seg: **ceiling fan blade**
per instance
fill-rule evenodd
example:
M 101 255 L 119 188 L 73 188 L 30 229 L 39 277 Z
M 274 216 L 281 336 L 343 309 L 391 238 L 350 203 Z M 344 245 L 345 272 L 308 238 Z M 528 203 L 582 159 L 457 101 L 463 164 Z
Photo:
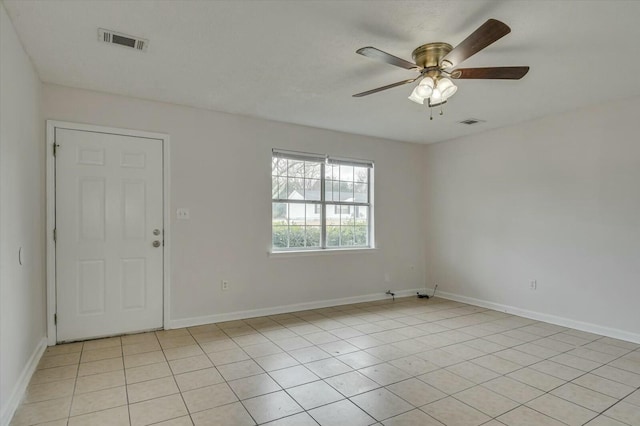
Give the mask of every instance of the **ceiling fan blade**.
M 529 70 L 529 66 L 514 66 L 512 67 L 498 67 L 476 68 L 467 68 L 457 69 L 451 72 L 451 78 L 458 79 L 503 79 L 518 80 L 525 76 Z
M 511 30 L 507 25 L 500 21 L 493 19 L 489 19 L 469 36 L 459 44 L 442 59 L 441 63 L 444 68 L 450 68 L 459 64 L 496 41 L 508 34 Z
M 416 81 L 420 76 L 417 77 L 413 79 L 411 79 L 405 80 L 384 86 L 374 89 L 352 95 L 352 97 L 361 97 L 376 93 L 382 91 L 410 83 Z
M 364 47 L 357 50 L 356 53 L 360 54 L 367 57 L 385 62 L 392 65 L 411 70 L 412 69 L 416 69 L 419 67 L 413 63 L 397 57 L 373 47 Z

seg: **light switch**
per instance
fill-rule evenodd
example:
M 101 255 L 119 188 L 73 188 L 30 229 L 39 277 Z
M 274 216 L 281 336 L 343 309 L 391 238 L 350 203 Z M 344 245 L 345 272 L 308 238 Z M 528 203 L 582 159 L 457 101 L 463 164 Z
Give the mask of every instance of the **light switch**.
M 177 219 L 184 220 L 189 220 L 190 218 L 190 214 L 189 209 L 185 208 L 178 208 L 177 211 Z

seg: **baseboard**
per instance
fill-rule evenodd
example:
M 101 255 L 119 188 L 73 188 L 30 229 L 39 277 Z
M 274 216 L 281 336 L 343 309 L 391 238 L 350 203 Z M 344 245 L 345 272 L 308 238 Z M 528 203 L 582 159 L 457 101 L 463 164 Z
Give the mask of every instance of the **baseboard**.
M 43 337 L 40 341 L 32 353 L 19 378 L 6 404 L 0 411 L 0 426 L 8 426 L 25 393 L 25 392 L 33 374 L 47 346 L 47 338 Z
M 294 304 L 251 310 L 240 311 L 189 318 L 171 320 L 168 325 L 170 329 L 196 326 L 206 324 L 249 318 L 287 313 L 312 309 L 316 309 L 341 305 L 381 300 L 390 298 L 391 297 L 381 292 L 372 294 L 342 298 Z M 394 291 L 396 297 L 403 297 L 415 295 L 419 291 L 424 291 L 425 288 Z
M 527 318 L 558 325 L 613 338 L 640 344 L 640 334 L 629 332 L 622 330 L 599 325 L 544 313 L 524 309 L 508 305 L 505 305 L 452 293 L 438 291 L 436 295 L 441 298 L 465 303 L 507 313 Z M 433 289 L 428 289 L 428 294 L 432 294 Z

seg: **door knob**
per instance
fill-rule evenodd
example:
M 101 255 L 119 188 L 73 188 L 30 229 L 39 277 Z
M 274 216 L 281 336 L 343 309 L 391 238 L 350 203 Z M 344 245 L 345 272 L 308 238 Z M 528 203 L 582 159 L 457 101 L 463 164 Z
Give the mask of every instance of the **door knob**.
M 154 229 L 153 231 L 153 235 L 158 236 L 156 235 L 160 235 L 161 232 L 160 229 Z
M 157 248 L 158 247 L 162 244 L 161 243 L 159 240 L 154 240 L 156 241 L 153 241 L 152 245 Z

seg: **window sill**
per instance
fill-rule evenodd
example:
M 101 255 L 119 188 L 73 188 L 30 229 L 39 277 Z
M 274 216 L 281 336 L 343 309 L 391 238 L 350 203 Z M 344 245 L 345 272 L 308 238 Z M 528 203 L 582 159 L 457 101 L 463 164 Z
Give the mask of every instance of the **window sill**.
M 345 248 L 329 249 L 307 250 L 298 250 L 276 251 L 269 251 L 268 254 L 269 257 L 278 258 L 297 257 L 304 256 L 327 255 L 335 255 L 348 253 L 352 254 L 363 253 L 372 253 L 378 250 L 373 246 L 372 248 Z

